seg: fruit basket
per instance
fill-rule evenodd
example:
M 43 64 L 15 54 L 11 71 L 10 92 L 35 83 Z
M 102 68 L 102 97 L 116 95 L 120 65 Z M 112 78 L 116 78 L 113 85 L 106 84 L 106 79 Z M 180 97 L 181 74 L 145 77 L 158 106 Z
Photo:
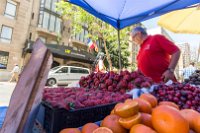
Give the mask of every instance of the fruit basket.
M 89 122 L 94 122 L 102 120 L 103 118 L 109 114 L 114 107 L 116 103 L 112 103 L 110 104 L 97 106 L 86 108 L 74 110 L 69 110 L 54 108 L 52 106 L 45 102 L 42 102 L 42 106 L 44 106 L 45 110 L 44 125 L 44 129 L 45 129 L 47 133 L 59 133 L 59 131 L 65 128 L 72 127 L 79 127 Z

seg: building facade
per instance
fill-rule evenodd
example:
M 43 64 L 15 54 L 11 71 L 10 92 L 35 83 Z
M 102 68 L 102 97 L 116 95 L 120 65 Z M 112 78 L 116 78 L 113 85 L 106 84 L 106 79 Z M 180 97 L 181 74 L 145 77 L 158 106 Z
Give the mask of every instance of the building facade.
M 189 66 L 189 65 L 191 61 L 191 56 L 190 47 L 189 43 L 179 43 L 176 45 L 180 48 L 181 52 L 181 53 L 177 67 L 177 70 L 179 75 L 179 79 L 183 80 L 182 79 L 182 72 L 185 67 Z
M 87 31 L 84 27 L 82 33 L 75 35 L 71 35 L 71 31 L 70 22 L 62 20 L 60 13 L 56 11 L 55 7 L 55 3 L 60 0 L 1 0 L 0 3 L 1 7 L 0 8 L 0 72 L 11 71 L 15 64 L 19 64 L 20 67 L 24 67 L 30 58 L 32 45 L 33 45 L 37 38 L 40 38 L 47 46 L 52 52 L 54 59 L 53 66 L 62 65 L 62 64 L 69 65 L 73 65 L 85 67 L 89 68 L 95 59 L 95 57 L 87 51 L 88 47 L 86 44 L 87 42 L 86 38 L 84 37 Z
M 13 1 L 7 0 L 1 0 L 0 3 L 1 7 L 0 8 L 0 63 L 4 71 L 5 70 L 11 70 L 14 66 L 15 63 L 21 65 L 22 55 L 24 45 L 27 37 L 29 26 L 30 25 L 32 1 L 24 0 L 17 0 Z

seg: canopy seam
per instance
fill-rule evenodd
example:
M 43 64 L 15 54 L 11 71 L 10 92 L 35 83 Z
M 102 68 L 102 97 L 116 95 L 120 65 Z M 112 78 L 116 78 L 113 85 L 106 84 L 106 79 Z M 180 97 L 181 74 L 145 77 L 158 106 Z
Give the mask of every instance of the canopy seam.
M 128 0 L 125 0 L 123 5 L 121 13 L 119 14 L 118 21 L 120 17 L 123 12 L 124 8 L 125 8 L 126 2 Z

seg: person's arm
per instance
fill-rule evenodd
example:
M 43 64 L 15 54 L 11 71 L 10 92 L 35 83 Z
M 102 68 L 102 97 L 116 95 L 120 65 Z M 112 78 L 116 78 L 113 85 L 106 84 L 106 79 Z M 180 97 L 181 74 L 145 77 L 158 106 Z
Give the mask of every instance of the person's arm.
M 168 69 L 163 73 L 162 78 L 164 81 L 165 82 L 171 79 L 172 81 L 174 79 L 175 75 L 174 76 L 174 71 L 179 59 L 181 51 L 180 53 L 180 50 L 178 50 L 178 51 L 173 54 L 172 54 L 170 63 Z
M 163 73 L 161 78 L 166 82 L 167 81 L 170 79 L 174 80 L 173 79 L 175 78 L 174 71 L 175 68 L 178 62 L 180 56 L 180 52 L 181 53 L 179 48 L 171 41 L 164 36 L 162 35 L 155 35 L 155 38 L 158 44 L 159 44 L 158 46 L 164 51 L 170 55 L 171 55 L 171 59 L 167 70 Z
M 181 53 L 179 49 L 178 51 L 173 54 L 172 54 L 170 63 L 168 68 L 173 69 L 174 70 L 177 64 Z

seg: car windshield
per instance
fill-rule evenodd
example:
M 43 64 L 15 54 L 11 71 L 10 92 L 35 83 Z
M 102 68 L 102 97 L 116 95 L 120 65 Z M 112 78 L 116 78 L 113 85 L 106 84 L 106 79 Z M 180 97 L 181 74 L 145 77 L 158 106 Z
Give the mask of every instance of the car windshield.
M 56 70 L 61 67 L 59 66 L 55 67 L 50 70 L 52 71 Z

